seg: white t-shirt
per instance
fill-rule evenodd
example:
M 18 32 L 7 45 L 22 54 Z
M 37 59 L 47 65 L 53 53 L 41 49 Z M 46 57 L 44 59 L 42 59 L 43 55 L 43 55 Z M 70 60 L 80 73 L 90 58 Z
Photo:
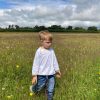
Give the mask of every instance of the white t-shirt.
M 32 70 L 32 75 L 51 75 L 55 74 L 55 72 L 59 70 L 59 67 L 57 59 L 54 51 L 53 48 L 46 49 L 41 47 L 39 47 L 36 52 L 33 63 Z

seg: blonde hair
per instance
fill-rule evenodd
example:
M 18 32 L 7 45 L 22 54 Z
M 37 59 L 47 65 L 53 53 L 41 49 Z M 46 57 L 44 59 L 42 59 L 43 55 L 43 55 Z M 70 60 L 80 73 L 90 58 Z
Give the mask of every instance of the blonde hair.
M 47 40 L 47 39 L 51 41 L 52 41 L 53 37 L 51 33 L 47 30 L 43 30 L 45 31 L 40 31 L 39 33 L 39 37 L 41 41 Z

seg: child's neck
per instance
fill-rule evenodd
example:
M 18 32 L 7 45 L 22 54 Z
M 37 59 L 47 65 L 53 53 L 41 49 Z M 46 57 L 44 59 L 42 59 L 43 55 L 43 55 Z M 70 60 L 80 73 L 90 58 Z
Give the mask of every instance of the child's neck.
M 51 49 L 49 48 L 45 48 L 44 46 L 40 46 L 41 48 L 49 50 L 47 49 Z

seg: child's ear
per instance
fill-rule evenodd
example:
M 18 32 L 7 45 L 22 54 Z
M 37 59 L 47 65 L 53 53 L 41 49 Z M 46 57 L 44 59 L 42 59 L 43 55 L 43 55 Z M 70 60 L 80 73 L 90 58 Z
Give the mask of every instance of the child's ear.
M 43 41 L 42 39 L 41 42 Z
M 43 40 L 39 40 L 42 42 L 43 42 Z

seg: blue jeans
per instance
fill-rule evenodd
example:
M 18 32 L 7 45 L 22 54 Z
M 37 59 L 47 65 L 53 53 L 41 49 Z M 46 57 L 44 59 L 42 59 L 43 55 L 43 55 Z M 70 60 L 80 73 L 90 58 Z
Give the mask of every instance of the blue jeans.
M 47 100 L 53 100 L 54 89 L 55 85 L 55 79 L 54 75 L 46 75 L 48 76 L 42 75 L 38 75 L 37 78 L 37 83 L 36 84 L 32 86 L 32 91 L 36 93 L 40 91 L 42 89 L 46 87 L 46 90 Z

